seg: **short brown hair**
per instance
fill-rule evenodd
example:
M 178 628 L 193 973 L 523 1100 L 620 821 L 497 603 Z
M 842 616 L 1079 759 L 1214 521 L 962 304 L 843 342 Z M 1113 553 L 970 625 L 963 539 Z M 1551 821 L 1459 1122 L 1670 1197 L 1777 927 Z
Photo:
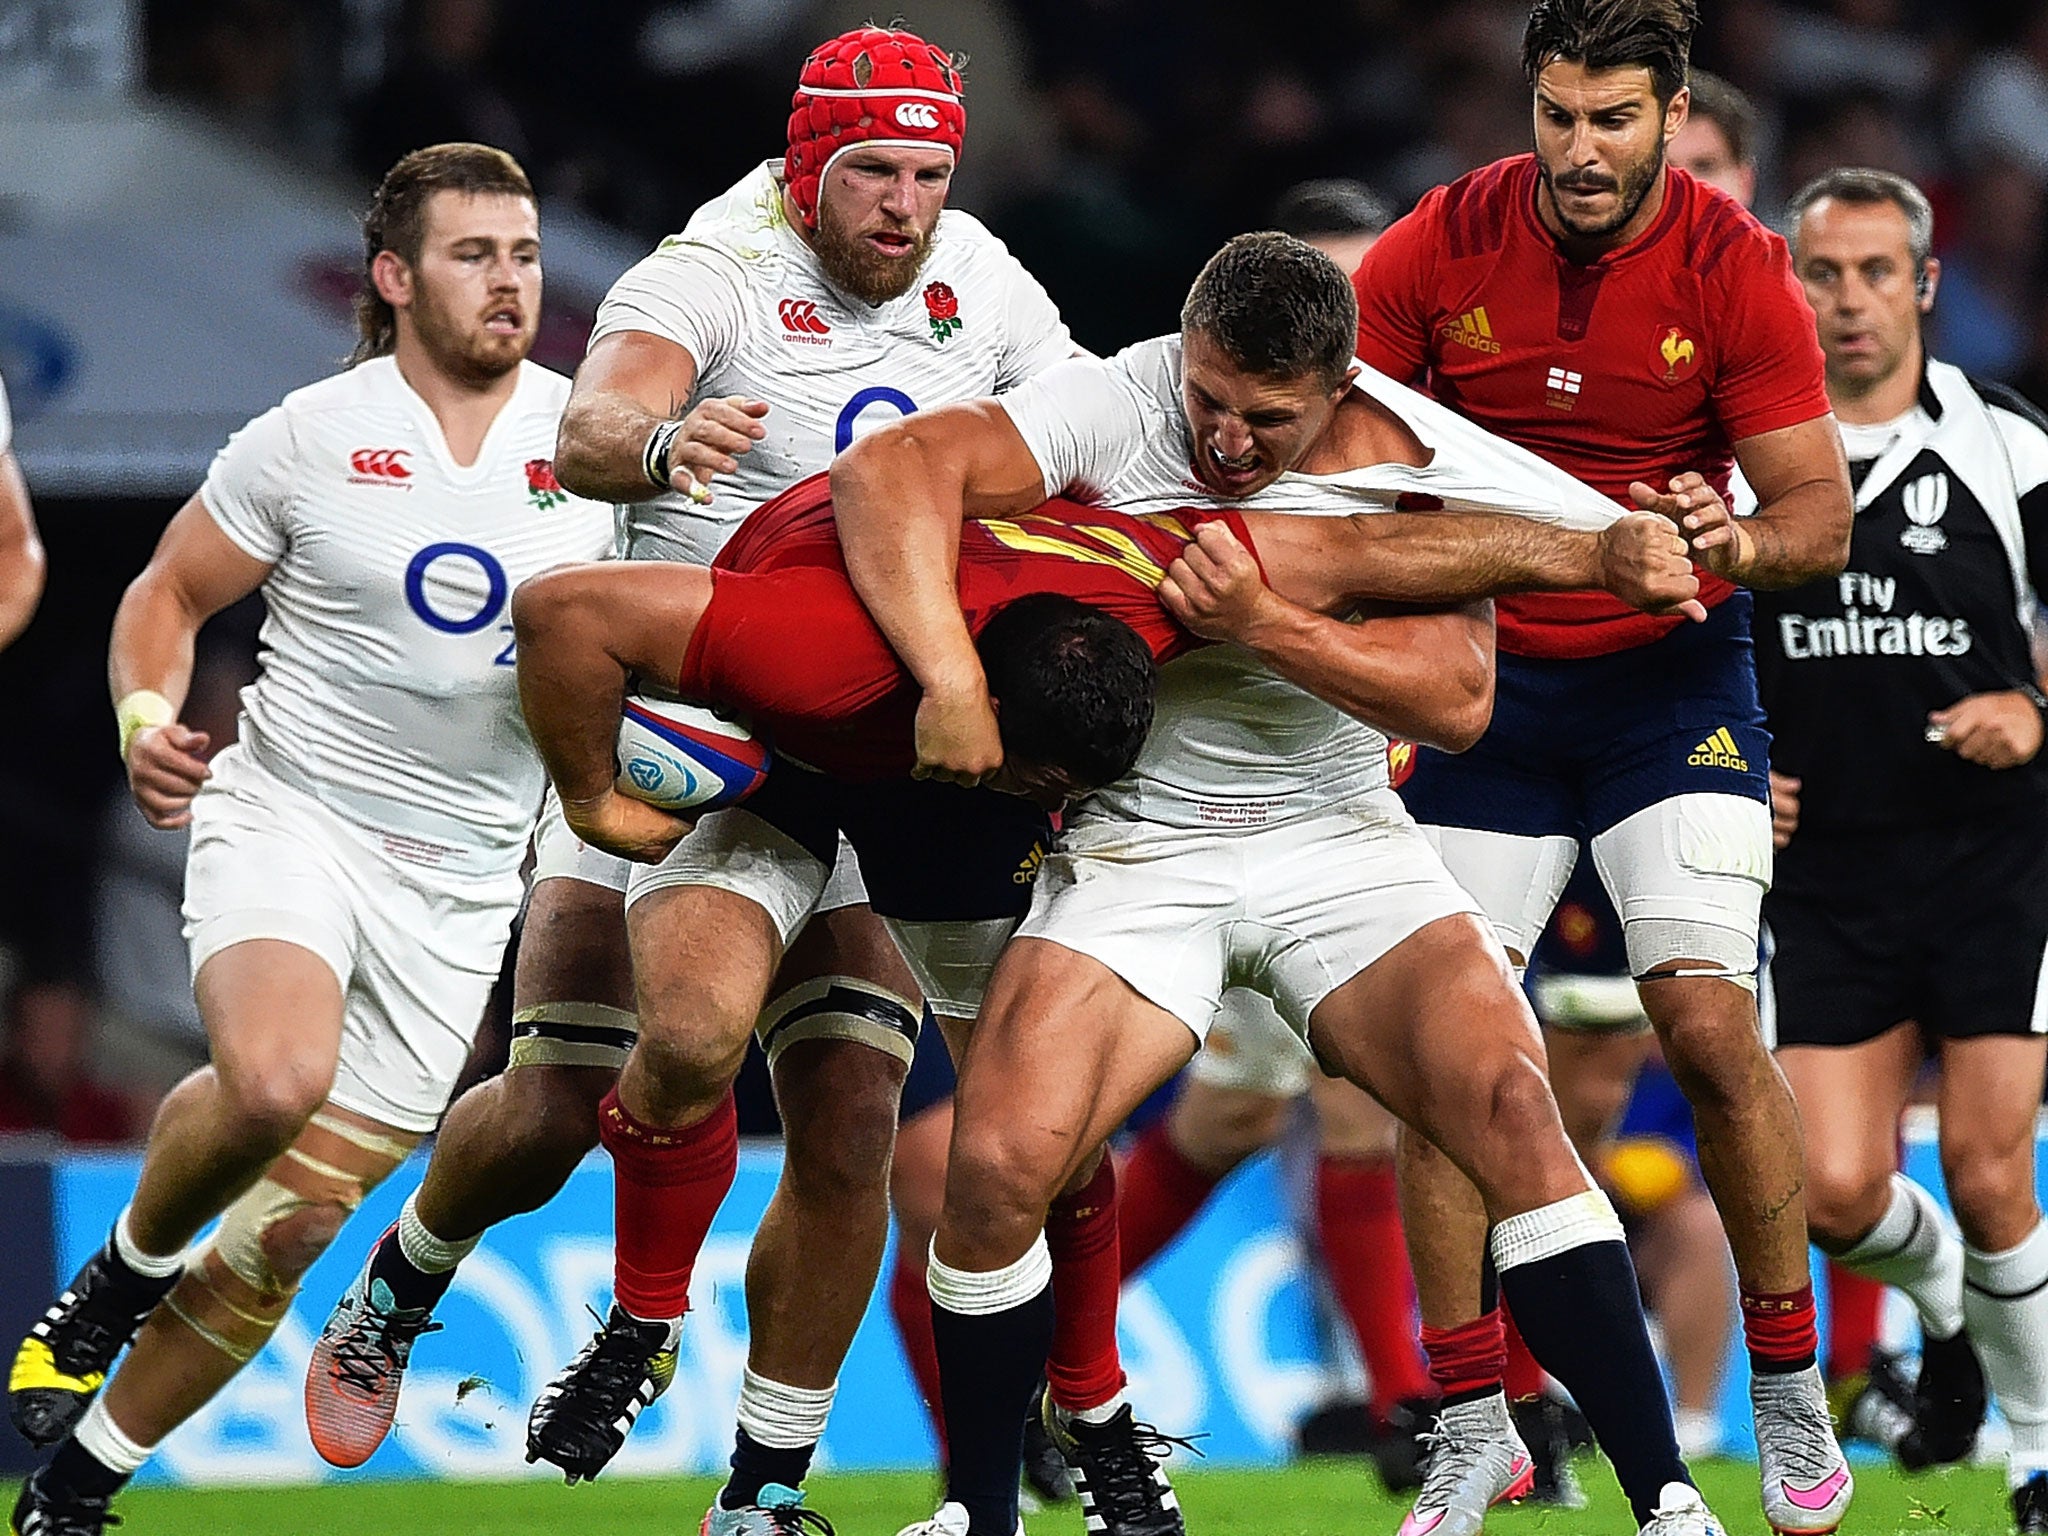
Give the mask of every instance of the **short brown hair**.
M 1707 70 L 1694 68 L 1690 73 L 1690 117 L 1707 120 L 1718 127 L 1727 143 L 1733 160 L 1739 165 L 1753 165 L 1759 126 L 1759 114 L 1754 104 L 1745 93 L 1724 78 Z
M 363 286 L 355 303 L 359 340 L 348 361 L 349 366 L 393 352 L 397 320 L 392 308 L 377 291 L 372 271 L 376 256 L 387 249 L 411 266 L 419 260 L 425 232 L 425 208 L 431 196 L 438 191 L 512 195 L 537 203 L 531 183 L 519 163 L 507 152 L 484 144 L 456 142 L 433 145 L 407 154 L 384 176 L 362 221 L 364 252 Z
M 1650 71 L 1657 100 L 1666 104 L 1687 83 L 1691 42 L 1699 20 L 1696 0 L 1534 0 L 1523 42 L 1523 66 L 1532 83 L 1547 64 L 1559 61 L 1581 64 L 1591 71 L 1642 66 Z
M 1198 332 L 1216 344 L 1234 367 L 1260 377 L 1292 379 L 1315 373 L 1326 388 L 1335 388 L 1345 375 L 1358 343 L 1357 299 L 1348 276 L 1327 256 L 1293 236 L 1270 231 L 1240 235 L 1232 239 L 1201 269 L 1180 315 L 1183 334 Z

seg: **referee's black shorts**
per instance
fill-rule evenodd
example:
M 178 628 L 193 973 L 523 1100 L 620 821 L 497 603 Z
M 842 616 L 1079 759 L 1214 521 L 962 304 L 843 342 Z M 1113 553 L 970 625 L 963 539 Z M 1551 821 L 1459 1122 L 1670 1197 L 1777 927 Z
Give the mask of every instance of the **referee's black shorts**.
M 2048 807 L 2040 815 L 1986 817 L 1943 826 L 1825 831 L 1802 828 L 1778 855 L 1774 883 L 1763 904 L 1766 954 L 1761 1001 L 1767 1037 L 1773 1045 L 1858 1045 L 1909 1019 L 1932 1038 L 2048 1034 L 2048 1000 L 2043 987 L 2044 952 L 2048 952 Z

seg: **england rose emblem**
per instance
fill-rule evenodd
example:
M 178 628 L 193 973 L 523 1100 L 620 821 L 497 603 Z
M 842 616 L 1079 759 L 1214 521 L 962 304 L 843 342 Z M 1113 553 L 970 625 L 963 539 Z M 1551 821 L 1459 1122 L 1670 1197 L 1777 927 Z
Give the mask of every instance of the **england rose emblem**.
M 526 462 L 524 466 L 530 498 L 537 509 L 548 510 L 565 502 L 568 496 L 557 480 L 551 461 L 547 459 L 535 459 Z
M 934 281 L 926 286 L 923 293 L 935 342 L 943 343 L 965 323 L 958 316 L 958 300 L 950 286 L 944 282 Z

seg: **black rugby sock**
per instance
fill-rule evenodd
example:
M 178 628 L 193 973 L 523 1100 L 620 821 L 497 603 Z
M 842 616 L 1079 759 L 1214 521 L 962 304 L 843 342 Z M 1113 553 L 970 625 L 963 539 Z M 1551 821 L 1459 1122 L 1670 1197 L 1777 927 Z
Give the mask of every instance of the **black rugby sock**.
M 735 1438 L 735 1448 L 730 1460 L 731 1475 L 719 1498 L 720 1507 L 730 1510 L 757 1504 L 762 1491 L 768 1484 L 779 1484 L 792 1490 L 800 1489 L 816 1450 L 815 1442 L 800 1447 L 782 1448 L 762 1445 L 743 1428 L 737 1428 Z
M 965 1507 L 970 1517 L 970 1536 L 1014 1536 L 1019 1524 L 1019 1482 L 1023 1453 L 1023 1430 L 1051 1345 L 1054 1323 L 1054 1297 L 1049 1283 L 1026 1301 L 1002 1310 L 972 1315 L 951 1311 L 936 1301 L 932 1306 L 949 1461 L 947 1476 L 948 1499 Z
M 80 1445 L 73 1434 L 64 1439 L 41 1475 L 43 1489 L 55 1498 L 108 1499 L 127 1484 L 133 1474 L 120 1472 L 108 1467 Z
M 406 1257 L 395 1225 L 381 1237 L 373 1252 L 369 1269 L 372 1282 L 382 1280 L 390 1291 L 394 1304 L 401 1309 L 430 1311 L 437 1306 L 452 1284 L 457 1272 L 455 1268 L 430 1273 L 419 1268 Z

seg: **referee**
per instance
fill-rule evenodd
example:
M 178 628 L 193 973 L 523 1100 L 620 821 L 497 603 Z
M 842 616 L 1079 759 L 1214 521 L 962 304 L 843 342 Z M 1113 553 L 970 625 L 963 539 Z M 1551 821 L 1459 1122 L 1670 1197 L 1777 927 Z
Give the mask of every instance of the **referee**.
M 1771 953 L 1764 1016 L 1804 1119 L 1812 1238 L 1850 1268 L 1904 1289 L 1916 1305 L 1925 1335 L 1914 1428 L 1898 1450 L 1910 1466 L 1967 1455 L 1983 1413 L 1986 1377 L 2013 1429 L 2009 1476 L 2018 1530 L 2048 1533 L 2048 1234 L 2035 1198 L 2034 1131 L 2048 1051 L 2043 959 L 2048 943 L 2048 763 L 2029 635 L 2036 593 L 2048 585 L 2048 420 L 2020 397 L 1925 356 L 1921 331 L 1938 283 L 1929 201 L 1911 182 L 1884 171 L 1831 171 L 1791 201 L 1793 260 L 1813 307 L 1857 496 L 1851 555 L 1843 574 L 1793 590 L 1757 593 L 1756 665 L 1775 743 L 1772 781 L 1778 868 L 1764 911 Z M 1928 1051 L 1940 1059 L 1940 1153 L 1960 1236 L 1927 1192 L 1897 1171 L 1898 1118 Z

